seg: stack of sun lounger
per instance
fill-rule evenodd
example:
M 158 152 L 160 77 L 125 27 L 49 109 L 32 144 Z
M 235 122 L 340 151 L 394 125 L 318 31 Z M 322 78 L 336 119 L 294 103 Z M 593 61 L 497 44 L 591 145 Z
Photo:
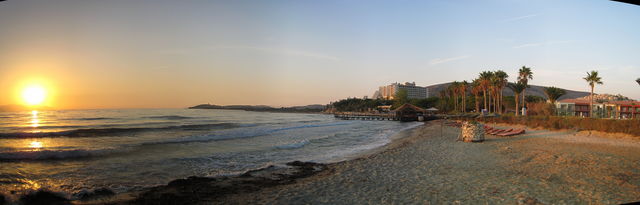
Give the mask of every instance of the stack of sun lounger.
M 501 129 L 495 128 L 488 126 L 485 125 L 484 127 L 485 131 L 485 134 L 503 136 L 511 136 L 515 135 L 524 134 L 526 130 L 522 129 L 512 129 L 514 128 L 508 129 Z

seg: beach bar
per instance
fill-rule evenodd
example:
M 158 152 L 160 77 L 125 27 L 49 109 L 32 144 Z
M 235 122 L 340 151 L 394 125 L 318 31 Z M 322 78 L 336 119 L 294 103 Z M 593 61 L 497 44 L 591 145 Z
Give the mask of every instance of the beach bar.
M 416 106 L 407 103 L 401 106 L 394 110 L 395 115 L 396 115 L 399 120 L 405 122 L 414 121 L 418 121 L 419 117 L 424 116 L 427 112 L 426 110 Z

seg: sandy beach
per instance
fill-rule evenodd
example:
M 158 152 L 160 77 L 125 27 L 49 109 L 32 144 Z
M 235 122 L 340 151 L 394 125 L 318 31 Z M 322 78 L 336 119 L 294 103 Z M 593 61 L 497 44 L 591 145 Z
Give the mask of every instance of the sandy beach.
M 433 121 L 405 133 L 381 151 L 352 160 L 328 165 L 327 169 L 310 177 L 299 179 L 294 183 L 264 188 L 254 192 L 227 195 L 214 201 L 225 204 L 243 204 L 250 203 L 273 204 L 470 204 L 615 204 L 640 201 L 640 141 L 636 138 L 613 136 L 601 136 L 590 132 L 556 131 L 527 128 L 527 134 L 511 137 L 497 137 L 488 135 L 487 140 L 481 143 L 471 143 L 455 142 L 460 128 L 441 125 L 441 121 Z

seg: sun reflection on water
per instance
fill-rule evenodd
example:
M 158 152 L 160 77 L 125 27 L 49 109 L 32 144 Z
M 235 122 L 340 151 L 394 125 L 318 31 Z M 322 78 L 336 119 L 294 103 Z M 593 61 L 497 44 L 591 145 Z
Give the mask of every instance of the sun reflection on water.
M 34 128 L 40 127 L 39 126 L 40 121 L 38 117 L 38 112 L 37 110 L 33 110 L 32 113 L 32 115 L 30 123 L 31 123 L 30 126 Z
M 43 143 L 39 141 L 32 141 L 29 145 L 29 147 L 35 149 L 39 149 L 43 147 Z
M 33 190 L 37 190 L 41 188 L 41 185 L 34 180 L 22 179 L 24 180 L 20 180 L 24 183 L 23 187 L 29 189 Z

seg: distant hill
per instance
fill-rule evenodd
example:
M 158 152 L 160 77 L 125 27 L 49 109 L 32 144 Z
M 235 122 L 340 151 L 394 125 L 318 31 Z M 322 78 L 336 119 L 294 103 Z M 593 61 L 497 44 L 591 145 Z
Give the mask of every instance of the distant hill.
M 543 92 L 544 86 L 533 85 L 529 85 L 529 88 L 526 89 L 526 95 L 531 95 L 543 97 L 545 99 L 547 98 Z M 565 99 L 569 99 L 578 98 L 590 95 L 590 93 L 588 92 L 576 91 L 564 89 L 566 90 L 566 94 L 559 98 L 559 100 Z M 447 88 L 451 83 L 444 83 L 428 86 L 427 87 L 430 96 L 438 96 L 439 92 Z M 514 96 L 513 92 L 510 88 L 506 87 L 503 90 L 504 96 Z
M 188 109 L 223 109 L 236 110 L 255 111 L 278 112 L 321 112 L 325 110 L 326 106 L 317 104 L 311 105 L 301 106 L 285 107 L 277 108 L 264 105 L 231 105 L 223 106 L 219 105 L 203 104 L 193 106 Z

